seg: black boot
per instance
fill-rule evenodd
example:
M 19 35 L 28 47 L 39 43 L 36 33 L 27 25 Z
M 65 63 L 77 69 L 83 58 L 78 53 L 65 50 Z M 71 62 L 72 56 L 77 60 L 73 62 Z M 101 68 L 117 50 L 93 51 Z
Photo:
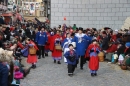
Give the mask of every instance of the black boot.
M 43 54 L 42 57 L 43 58 L 45 58 Z
M 39 56 L 38 59 L 41 59 L 41 56 Z
M 45 56 L 48 56 L 48 53 L 45 53 Z
M 96 76 L 97 76 L 97 73 L 93 74 Z
M 34 68 L 34 64 L 32 64 L 31 68 Z
M 92 72 L 91 74 L 92 78 L 94 75 Z
M 59 62 L 58 60 L 57 64 L 61 64 L 60 60 Z
M 72 77 L 74 75 L 72 74 L 68 74 L 68 76 Z
M 56 63 L 56 60 L 54 60 L 54 63 Z
M 83 70 L 83 67 L 79 68 L 82 70 Z
M 34 70 L 36 67 L 36 63 L 34 66 Z

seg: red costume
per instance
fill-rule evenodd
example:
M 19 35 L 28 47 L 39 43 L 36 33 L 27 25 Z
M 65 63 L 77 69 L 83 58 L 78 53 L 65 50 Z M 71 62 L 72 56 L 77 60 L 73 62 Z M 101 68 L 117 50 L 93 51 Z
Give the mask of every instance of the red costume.
M 98 49 L 99 51 L 99 46 L 95 44 L 90 44 L 88 47 L 88 48 L 86 52 L 86 57 L 90 57 L 89 64 L 90 71 L 91 70 L 96 70 L 97 71 L 99 67 L 99 61 L 97 53 Z M 89 51 L 93 50 L 93 52 L 91 52 Z
M 49 50 L 50 43 L 51 37 L 50 38 L 50 33 L 47 32 L 47 34 L 48 40 L 46 45 L 45 46 L 45 50 Z
M 37 55 L 32 55 L 28 54 L 27 62 L 30 63 L 36 63 L 37 61 Z M 30 44 L 33 45 L 36 50 L 38 50 L 38 48 L 34 42 L 33 41 L 29 41 L 31 42 L 27 45 L 29 46 Z
M 57 39 L 60 39 L 60 43 L 62 40 L 61 39 L 62 37 L 61 36 L 56 34 L 57 35 L 54 35 L 51 39 L 50 49 L 52 52 L 52 57 L 56 59 L 59 59 L 59 56 L 61 59 L 62 55 L 62 50 L 56 50 L 55 47 L 55 43 Z

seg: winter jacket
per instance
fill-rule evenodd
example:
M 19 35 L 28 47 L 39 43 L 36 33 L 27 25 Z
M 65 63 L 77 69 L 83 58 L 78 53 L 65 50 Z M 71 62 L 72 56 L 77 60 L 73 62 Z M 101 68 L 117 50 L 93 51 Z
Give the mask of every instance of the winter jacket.
M 110 38 L 107 37 L 103 38 L 102 46 L 102 50 L 107 50 L 109 47 L 108 42 L 109 44 L 109 39 Z
M 38 32 L 36 35 L 36 37 L 35 42 L 39 45 L 40 45 L 44 46 L 47 42 L 48 38 L 47 37 L 47 33 L 45 32 L 41 33 L 43 32 Z
M 8 86 L 8 77 L 9 71 L 6 65 L 5 65 L 1 63 L 0 64 L 0 86 Z
M 71 57 L 70 51 L 67 51 L 64 55 L 67 60 L 67 63 L 72 65 L 76 65 L 76 61 L 78 58 L 77 53 L 76 55 L 76 51 L 72 50 L 74 51 L 73 55 L 75 58 L 72 62 L 70 59 L 70 55 Z
M 74 40 L 76 43 L 76 50 L 78 55 L 83 56 L 85 55 L 85 52 L 88 46 L 91 42 L 91 38 L 84 34 L 83 33 L 80 37 L 79 34 L 76 34 L 74 38 Z

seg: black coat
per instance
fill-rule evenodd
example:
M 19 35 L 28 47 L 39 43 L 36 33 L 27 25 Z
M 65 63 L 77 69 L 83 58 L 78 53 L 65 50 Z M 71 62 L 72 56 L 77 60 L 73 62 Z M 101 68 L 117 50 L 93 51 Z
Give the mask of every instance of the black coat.
M 117 51 L 118 57 L 120 54 L 124 54 L 125 48 L 126 48 L 123 44 Z
M 0 24 L 5 24 L 4 20 L 1 18 L 0 19 Z
M 25 34 L 27 37 L 31 39 L 32 38 L 31 35 L 30 29 L 26 28 L 28 29 L 25 29 Z
M 109 47 L 109 43 L 108 45 L 109 41 L 109 39 L 110 38 L 106 37 L 104 39 L 103 37 L 102 44 L 102 50 L 107 50 Z

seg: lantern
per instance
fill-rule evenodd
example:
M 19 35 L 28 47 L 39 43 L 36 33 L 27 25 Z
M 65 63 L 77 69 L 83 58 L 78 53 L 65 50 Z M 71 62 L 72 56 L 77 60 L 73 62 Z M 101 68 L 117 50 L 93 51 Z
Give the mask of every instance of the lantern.
M 64 17 L 64 20 L 66 20 L 66 17 Z

